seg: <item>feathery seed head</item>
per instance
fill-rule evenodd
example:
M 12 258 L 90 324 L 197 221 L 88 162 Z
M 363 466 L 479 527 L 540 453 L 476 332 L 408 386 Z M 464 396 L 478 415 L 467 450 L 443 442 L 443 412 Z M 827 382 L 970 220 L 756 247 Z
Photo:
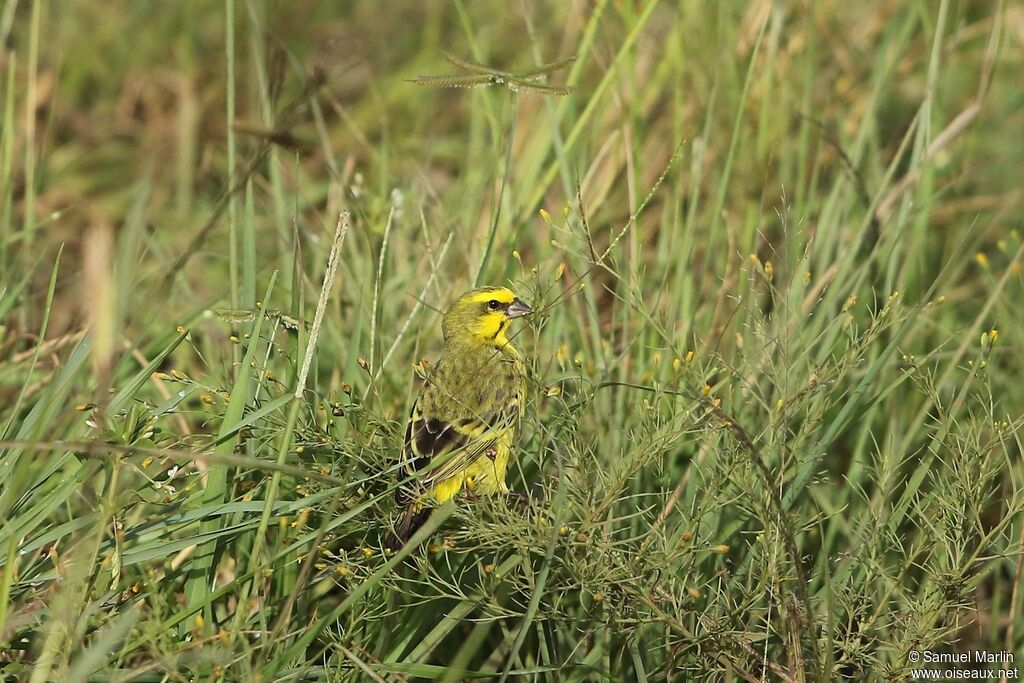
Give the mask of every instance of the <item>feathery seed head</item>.
M 463 342 L 502 346 L 508 343 L 507 332 L 511 319 L 523 316 L 532 312 L 531 308 L 523 302 L 509 289 L 502 287 L 483 287 L 466 292 L 445 312 L 442 323 L 443 334 L 446 343 Z

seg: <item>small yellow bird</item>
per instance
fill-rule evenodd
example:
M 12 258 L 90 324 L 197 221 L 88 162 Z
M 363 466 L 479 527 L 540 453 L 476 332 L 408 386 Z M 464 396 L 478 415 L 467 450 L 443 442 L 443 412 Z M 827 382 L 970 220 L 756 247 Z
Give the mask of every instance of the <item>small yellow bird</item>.
M 509 494 L 505 476 L 520 431 L 521 417 L 527 391 L 525 363 L 507 336 L 511 320 L 532 313 L 532 309 L 506 287 L 483 287 L 466 292 L 444 314 L 442 324 L 444 347 L 441 357 L 430 370 L 419 398 L 415 402 L 407 425 L 400 472 L 405 482 L 396 492 L 396 501 L 404 509 L 394 531 L 399 547 L 428 519 L 432 507 L 445 503 L 465 489 L 468 496 Z

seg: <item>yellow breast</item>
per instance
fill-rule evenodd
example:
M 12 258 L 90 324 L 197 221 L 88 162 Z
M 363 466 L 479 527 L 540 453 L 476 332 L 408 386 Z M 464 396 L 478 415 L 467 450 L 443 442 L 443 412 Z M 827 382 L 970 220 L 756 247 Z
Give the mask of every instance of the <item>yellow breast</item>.
M 499 493 L 507 493 L 506 474 L 511 452 L 510 435 L 503 435 L 497 441 L 491 453 L 480 456 L 461 471 L 434 486 L 429 495 L 438 505 L 452 499 L 465 488 L 477 495 L 491 495 Z

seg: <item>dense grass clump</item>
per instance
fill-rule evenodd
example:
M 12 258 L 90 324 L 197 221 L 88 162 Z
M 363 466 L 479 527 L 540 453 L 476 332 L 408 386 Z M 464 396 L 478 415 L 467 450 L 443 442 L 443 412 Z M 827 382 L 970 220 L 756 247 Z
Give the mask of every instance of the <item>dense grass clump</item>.
M 1024 658 L 1024 465 L 1024 355 L 1020 169 L 1024 11 L 1014 3 L 955 1 L 781 4 L 777 2 L 367 3 L 300 2 L 55 3 L 27 0 L 0 11 L 0 672 L 9 680 L 531 680 L 908 680 L 918 653 L 1013 652 Z M 489 500 L 445 505 L 402 552 L 384 549 L 395 516 L 396 456 L 422 368 L 440 349 L 439 310 L 474 284 L 507 284 L 536 309 L 515 342 L 529 359 L 531 393 L 512 487 L 530 494 L 526 513 Z M 452 72 L 441 51 L 511 71 L 579 56 L 546 82 L 575 87 L 567 96 L 505 88 L 443 89 L 409 80 Z

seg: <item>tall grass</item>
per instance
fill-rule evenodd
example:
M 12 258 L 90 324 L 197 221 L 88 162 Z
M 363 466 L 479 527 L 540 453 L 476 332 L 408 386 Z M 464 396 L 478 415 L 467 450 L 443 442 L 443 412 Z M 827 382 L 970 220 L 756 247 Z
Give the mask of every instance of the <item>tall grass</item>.
M 1019 170 L 1024 12 L 1010 2 L 693 3 L 689 2 L 280 4 L 246 1 L 60 6 L 36 0 L 1 11 L 0 207 L 0 669 L 9 680 L 757 680 L 908 679 L 912 652 L 1024 651 L 1022 446 L 1022 257 Z M 395 461 L 421 361 L 440 349 L 439 311 L 473 283 L 508 283 L 537 310 L 514 340 L 530 360 L 530 404 L 512 486 L 531 498 L 525 513 L 488 500 L 445 505 L 400 553 L 383 549 L 394 517 Z M 405 79 L 445 71 L 441 49 L 501 67 L 525 67 L 579 54 L 572 68 L 551 78 L 577 87 L 564 99 L 498 89 L 436 90 Z M 323 288 L 339 214 L 352 213 L 333 285 Z

